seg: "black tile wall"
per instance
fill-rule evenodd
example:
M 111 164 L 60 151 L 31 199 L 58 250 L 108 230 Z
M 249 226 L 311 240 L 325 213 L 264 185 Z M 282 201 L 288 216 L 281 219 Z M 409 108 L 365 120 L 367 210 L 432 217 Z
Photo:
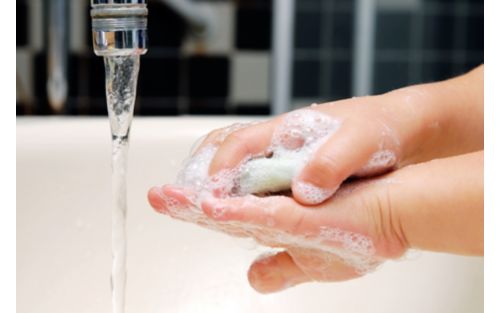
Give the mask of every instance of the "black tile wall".
M 135 113 L 142 115 L 214 114 L 266 115 L 270 113 L 270 104 L 262 102 L 262 98 L 239 100 L 234 97 L 234 70 L 230 68 L 239 53 L 260 57 L 270 54 L 272 35 L 272 0 L 195 0 L 209 6 L 231 6 L 230 17 L 222 16 L 233 29 L 226 48 L 210 51 L 201 46 L 186 48 L 186 41 L 191 40 L 186 22 L 162 2 L 150 0 L 148 4 L 149 10 L 148 27 L 150 50 L 142 57 Z M 423 0 L 420 6 L 410 9 L 382 9 L 377 10 L 373 80 L 374 93 L 380 93 L 409 84 L 445 79 L 469 70 L 483 62 L 484 34 L 483 0 Z M 294 102 L 331 100 L 351 97 L 355 11 L 355 0 L 297 0 L 295 16 L 294 57 L 292 84 Z M 106 115 L 103 59 L 92 53 L 89 11 L 88 4 L 83 19 L 84 47 L 71 52 L 68 58 L 68 98 L 64 114 L 77 115 Z M 32 46 L 39 38 L 33 37 L 29 17 L 37 14 L 31 6 L 33 1 L 17 0 L 16 5 L 16 50 L 32 56 L 32 72 L 25 77 L 32 83 L 34 102 L 28 106 L 18 101 L 15 114 L 53 114 L 48 103 L 46 90 L 47 66 L 45 47 L 46 38 L 42 38 L 42 47 Z M 45 0 L 41 6 L 41 15 L 46 14 Z M 72 20 L 70 28 L 75 26 Z
M 377 18 L 376 47 L 378 49 L 386 49 L 409 50 L 410 46 L 410 35 L 412 14 L 404 12 L 378 12 Z
M 83 113 L 80 102 L 78 98 L 68 98 L 68 99 L 65 105 L 65 110 L 64 114 L 71 115 L 79 115 Z
M 442 80 L 450 78 L 455 75 L 456 71 L 454 70 L 454 66 L 453 62 L 447 61 L 449 62 L 444 61 L 440 62 L 424 62 L 422 65 L 422 80 L 425 82 L 429 82 Z
M 425 0 L 423 1 L 427 4 L 431 4 L 445 7 L 449 8 L 453 8 L 453 5 L 457 4 L 459 2 L 463 2 L 463 0 Z
M 269 103 L 262 103 L 250 104 L 246 103 L 245 105 L 241 105 L 236 107 L 233 113 L 239 115 L 269 115 L 271 110 L 270 111 L 270 107 Z
M 424 15 L 423 23 L 424 25 L 424 30 L 423 48 L 426 49 L 449 50 L 454 50 L 454 36 L 453 36 L 455 28 L 456 20 L 454 16 L 450 14 L 444 14 L 428 14 Z
M 22 46 L 26 46 L 28 42 L 28 30 L 29 26 L 28 13 L 28 9 L 27 5 L 25 1 L 18 1 L 16 3 L 16 46 L 18 47 Z
M 387 91 L 399 88 L 404 86 L 408 84 L 409 80 L 409 61 L 376 61 L 374 69 L 374 90 L 376 94 L 383 93 Z
M 321 8 L 324 1 L 325 0 L 310 0 L 308 1 L 296 1 L 296 6 L 298 10 L 298 11 L 303 10 L 311 9 L 311 8 L 315 9 L 319 9 Z
M 484 51 L 484 16 L 472 16 L 467 18 L 466 25 L 467 25 L 466 46 L 467 50 L 478 51 Z
M 93 98 L 100 98 L 104 100 L 105 96 L 105 85 L 104 66 L 104 62 L 102 58 L 89 55 L 87 61 L 89 66 L 88 77 L 89 84 L 88 95 Z
M 157 57 L 152 57 L 147 54 L 141 57 L 141 61 L 139 76 L 140 76 L 139 81 L 138 95 L 141 97 L 175 97 L 179 95 L 179 91 L 180 59 L 177 57 L 167 57 L 163 58 Z
M 188 95 L 193 98 L 198 99 L 202 98 L 219 97 L 223 98 L 228 96 L 229 74 L 229 63 L 227 57 L 204 57 L 192 57 L 187 59 L 188 85 Z
M 332 40 L 332 45 L 333 49 L 345 49 L 350 51 L 352 49 L 353 37 L 353 25 L 354 21 L 352 12 L 334 12 L 331 17 L 332 19 L 332 31 L 333 35 Z
M 144 97 L 140 97 L 136 104 L 136 114 L 148 116 L 165 115 L 179 115 L 178 102 L 176 98 L 168 99 L 158 97 L 154 98 Z
M 221 115 L 226 114 L 226 103 L 225 99 L 192 99 L 189 104 L 189 109 L 188 113 L 194 115 Z
M 88 106 L 86 112 L 86 114 L 90 115 L 105 116 L 107 115 L 107 108 L 106 103 L 104 98 L 95 99 L 95 98 L 88 102 Z
M 336 0 L 334 3 L 336 8 L 340 9 L 345 10 L 348 12 L 353 12 L 354 10 L 355 1 L 349 0 Z M 329 0 L 325 0 L 323 1 L 327 1 Z
M 465 62 L 465 63 L 462 68 L 456 71 L 457 76 L 459 74 L 465 73 L 484 63 L 484 58 L 480 57 L 476 57 L 478 58 L 472 58 Z
M 43 52 L 35 54 L 34 59 L 33 83 L 34 89 L 34 94 L 37 98 L 41 98 L 46 97 L 46 91 L 47 69 L 47 60 L 46 53 Z
M 351 73 L 352 65 L 351 59 L 346 61 L 336 61 L 332 62 L 331 73 L 331 97 L 337 99 L 350 97 L 351 93 L 351 83 L 352 77 Z
M 154 50 L 155 47 L 170 48 L 178 49 L 180 46 L 187 30 L 187 26 L 181 17 L 178 15 L 167 6 L 159 2 L 151 1 L 148 4 L 148 39 L 150 47 Z
M 41 52 L 34 55 L 33 74 L 33 81 L 35 100 L 33 113 L 36 114 L 43 115 L 52 114 L 53 112 L 48 102 L 47 97 L 46 80 L 47 82 L 47 60 L 45 52 Z
M 272 23 L 270 7 L 264 7 L 256 6 L 258 7 L 244 5 L 237 8 L 236 15 L 236 47 L 241 50 L 269 50 L 271 46 L 271 27 Z
M 28 112 L 25 111 L 27 111 L 27 107 L 21 103 L 16 103 L 16 116 L 19 115 L 24 115 Z
M 320 62 L 316 60 L 298 60 L 294 62 L 293 85 L 293 96 L 297 98 L 314 98 L 319 96 L 320 78 Z
M 295 47 L 297 48 L 320 49 L 321 21 L 317 20 L 322 18 L 315 12 L 303 12 L 297 11 L 295 25 L 296 23 L 295 34 Z

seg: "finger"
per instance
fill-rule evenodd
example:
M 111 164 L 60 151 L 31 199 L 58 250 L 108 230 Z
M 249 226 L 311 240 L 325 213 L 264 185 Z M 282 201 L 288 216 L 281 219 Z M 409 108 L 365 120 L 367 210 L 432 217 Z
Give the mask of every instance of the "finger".
M 212 199 L 203 201 L 201 207 L 206 216 L 217 222 L 237 225 L 248 230 L 250 235 L 267 244 L 270 243 L 275 246 L 287 247 L 291 245 L 298 239 L 304 244 L 303 248 L 320 249 L 325 252 L 334 253 L 340 248 L 361 267 L 371 267 L 371 259 L 378 257 L 391 258 L 398 257 L 407 247 L 396 227 L 398 223 L 389 203 L 389 189 L 394 183 L 389 177 L 377 179 L 372 179 L 368 182 L 352 183 L 342 188 L 329 200 L 314 210 L 302 206 L 290 198 L 282 196 L 276 196 L 261 198 L 254 196 L 246 196 L 238 198 Z
M 226 137 L 233 132 L 251 126 L 257 122 L 250 122 L 248 123 L 237 123 L 221 128 L 213 130 L 203 137 L 202 138 L 201 143 L 195 143 L 193 149 L 195 153 L 190 153 L 193 155 L 197 153 L 204 147 L 211 144 L 218 145 L 223 142 Z
M 291 256 L 287 252 L 283 251 L 276 254 L 263 256 L 254 261 L 248 272 L 248 279 L 251 286 L 257 291 L 261 293 L 267 293 L 276 292 L 304 282 L 310 281 L 310 279 L 295 263 Z
M 233 168 L 241 162 L 246 156 L 264 154 L 271 142 L 273 134 L 273 131 L 277 122 L 274 120 L 272 121 L 264 122 L 241 129 L 240 129 L 229 134 L 225 139 L 216 153 L 211 163 L 209 170 L 209 175 L 212 175 L 223 169 Z
M 328 139 L 315 153 L 292 183 L 292 190 L 294 198 L 301 203 L 308 205 L 313 205 L 321 203 L 333 195 L 343 181 L 367 163 L 371 156 L 378 148 L 379 138 L 376 128 L 367 126 L 362 129 L 355 123 L 345 122 L 341 128 Z
M 166 214 L 170 214 L 172 210 L 176 209 L 187 208 L 194 204 L 189 200 L 189 196 L 193 193 L 184 188 L 181 188 L 169 185 L 166 185 L 162 187 L 155 187 L 151 188 L 148 192 L 148 200 L 152 207 L 159 213 Z
M 249 233 L 235 226 L 219 223 L 215 223 L 209 219 L 206 215 L 202 213 L 190 199 L 190 198 L 194 197 L 194 193 L 190 190 L 169 185 L 166 185 L 162 187 L 154 187 L 149 190 L 148 195 L 148 199 L 151 205 L 157 212 L 168 215 L 176 219 L 197 224 L 204 227 L 224 232 L 230 235 L 240 237 L 248 237 Z
M 220 221 L 237 221 L 243 223 L 255 225 L 291 233 L 299 233 L 309 231 L 307 228 L 316 226 L 316 224 L 309 221 L 305 224 L 305 219 L 311 217 L 310 211 L 302 207 L 290 198 L 283 196 L 276 196 L 261 198 L 252 195 L 243 197 L 220 199 L 214 198 L 206 200 L 202 203 L 202 209 L 206 215 L 215 220 Z

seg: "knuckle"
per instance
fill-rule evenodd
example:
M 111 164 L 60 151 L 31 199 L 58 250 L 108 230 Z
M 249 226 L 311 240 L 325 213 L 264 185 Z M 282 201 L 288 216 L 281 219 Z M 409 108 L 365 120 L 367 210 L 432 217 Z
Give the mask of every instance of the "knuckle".
M 297 234 L 301 233 L 302 228 L 303 230 L 304 218 L 305 216 L 303 212 L 295 209 L 292 215 L 291 222 L 289 229 L 289 231 L 293 234 Z
M 299 209 L 292 204 L 288 201 L 284 201 L 276 205 L 276 217 L 282 220 L 282 229 L 293 234 L 299 234 L 303 228 L 304 224 L 305 212 Z
M 313 161 L 308 164 L 307 170 L 312 178 L 319 181 L 326 182 L 324 181 L 334 180 L 340 176 L 341 176 L 344 171 L 338 160 L 326 153 L 321 153 L 314 158 Z
M 211 142 L 212 141 L 217 141 L 217 138 L 219 138 L 223 131 L 223 129 L 216 129 L 211 131 L 206 135 L 205 141 Z
M 375 234 L 375 239 L 381 249 L 381 253 L 386 257 L 392 258 L 399 257 L 406 249 L 408 245 L 396 210 L 392 200 L 390 188 L 385 188 L 383 191 L 375 194 L 372 199 L 368 200 L 370 202 L 366 207 L 369 211 L 369 215 L 371 216 L 372 228 L 372 233 Z
M 238 130 L 228 135 L 225 141 L 237 143 L 245 142 L 246 137 L 245 132 L 244 130 Z
M 196 153 L 201 149 L 206 146 L 212 144 L 217 144 L 219 143 L 219 139 L 222 132 L 222 130 L 220 129 L 216 129 L 211 131 L 203 137 L 196 143 L 194 145 L 192 149 L 193 152 Z
M 251 151 L 250 145 L 251 143 L 245 130 L 240 130 L 230 134 L 226 139 L 223 144 L 224 146 L 229 147 L 232 149 L 236 148 L 237 151 L 241 151 L 243 153 L 247 153 Z

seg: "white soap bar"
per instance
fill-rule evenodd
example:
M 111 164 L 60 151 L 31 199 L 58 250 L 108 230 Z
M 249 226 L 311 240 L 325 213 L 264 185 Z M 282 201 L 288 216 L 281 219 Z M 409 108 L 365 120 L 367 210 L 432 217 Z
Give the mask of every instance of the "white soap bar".
M 295 176 L 302 167 L 304 162 L 302 155 L 298 154 L 287 154 L 289 155 L 277 157 L 253 159 L 249 161 L 242 166 L 239 179 L 240 193 L 245 194 L 256 194 L 272 192 L 277 192 L 290 190 L 293 177 Z

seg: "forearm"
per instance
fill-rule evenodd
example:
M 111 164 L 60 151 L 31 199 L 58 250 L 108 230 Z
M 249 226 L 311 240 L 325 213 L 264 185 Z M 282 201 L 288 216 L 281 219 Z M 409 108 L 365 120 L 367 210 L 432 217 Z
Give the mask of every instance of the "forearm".
M 483 149 L 483 117 L 484 113 L 483 104 L 483 65 L 464 75 L 441 82 L 414 86 L 400 89 L 386 95 L 399 98 L 400 107 L 399 117 L 399 124 L 413 125 L 411 130 L 403 135 L 403 141 L 411 144 L 404 144 L 402 165 L 417 163 L 437 158 L 462 154 L 477 151 Z M 403 117 L 410 115 L 410 119 Z
M 422 249 L 463 254 L 483 255 L 483 151 L 464 155 L 431 161 L 402 169 L 394 174 L 394 178 L 399 182 L 390 189 L 391 206 L 396 213 L 396 220 L 404 238 L 410 247 Z

